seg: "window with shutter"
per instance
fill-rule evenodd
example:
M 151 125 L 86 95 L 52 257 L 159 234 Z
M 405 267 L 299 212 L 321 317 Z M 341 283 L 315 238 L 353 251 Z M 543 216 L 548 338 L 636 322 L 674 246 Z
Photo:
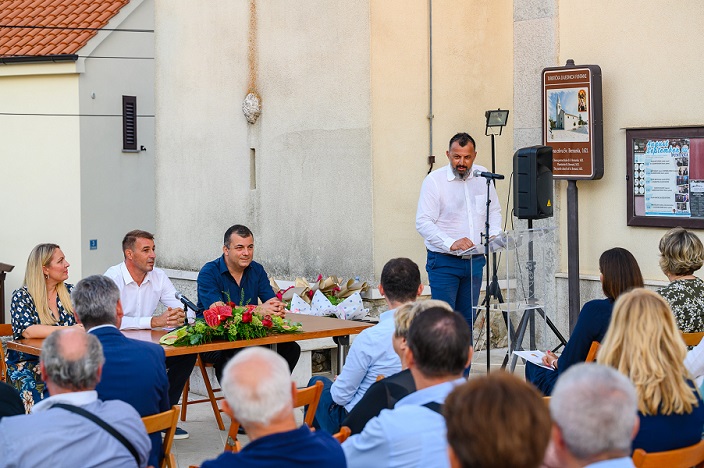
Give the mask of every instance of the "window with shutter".
M 137 113 L 136 96 L 122 96 L 123 118 L 123 151 L 138 151 L 137 140 Z

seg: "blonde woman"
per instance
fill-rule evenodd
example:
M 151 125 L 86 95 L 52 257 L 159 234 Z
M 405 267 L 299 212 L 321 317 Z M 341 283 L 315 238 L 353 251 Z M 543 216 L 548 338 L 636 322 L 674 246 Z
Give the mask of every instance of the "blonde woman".
M 10 310 L 14 339 L 31 338 L 44 338 L 62 326 L 74 326 L 76 323 L 70 298 L 70 293 L 73 286 L 64 282 L 68 277 L 69 264 L 59 246 L 55 244 L 40 244 L 33 249 L 28 259 L 23 286 L 13 292 Z M 7 350 L 8 380 L 20 393 L 27 413 L 36 402 L 49 395 L 40 374 L 38 357 L 14 351 Z
M 679 329 L 683 332 L 704 332 L 704 281 L 694 276 L 694 272 L 700 269 L 704 263 L 704 247 L 698 237 L 692 232 L 680 227 L 676 227 L 668 231 L 661 239 L 659 244 L 660 256 L 660 267 L 671 283 L 658 291 L 668 302 L 675 316 Z
M 643 289 L 636 289 L 622 295 L 615 304 L 610 325 L 597 356 L 598 362 L 615 368 L 630 379 L 636 388 L 641 428 L 633 442 L 633 449 L 641 448 L 649 452 L 672 450 L 695 444 L 700 441 L 704 422 L 704 407 L 701 397 L 684 365 L 686 350 L 668 303 L 657 293 Z

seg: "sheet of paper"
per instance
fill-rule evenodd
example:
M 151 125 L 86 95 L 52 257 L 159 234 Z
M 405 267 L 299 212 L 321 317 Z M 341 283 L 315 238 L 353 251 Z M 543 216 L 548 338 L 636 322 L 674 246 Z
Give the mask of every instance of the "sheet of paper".
M 546 353 L 538 350 L 524 350 L 522 351 L 513 351 L 513 353 L 522 358 L 540 367 L 553 371 L 554 369 L 551 367 L 543 365 L 542 360 Z

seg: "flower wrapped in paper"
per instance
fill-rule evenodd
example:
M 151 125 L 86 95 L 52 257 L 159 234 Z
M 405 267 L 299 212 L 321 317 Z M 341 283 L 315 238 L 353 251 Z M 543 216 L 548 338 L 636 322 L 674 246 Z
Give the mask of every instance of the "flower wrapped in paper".
M 344 281 L 340 278 L 332 276 L 323 279 L 322 275 L 319 275 L 314 283 L 310 283 L 304 278 L 296 278 L 294 285 L 282 290 L 274 280 L 270 280 L 272 287 L 277 293 L 277 297 L 289 307 L 294 295 L 298 295 L 301 300 L 310 305 L 316 292 L 321 292 L 330 302 L 334 306 L 342 303 L 344 299 L 349 297 L 356 293 L 360 293 L 368 290 L 368 283 L 355 279 L 351 279 Z
M 319 316 L 334 316 L 340 319 L 347 320 L 358 320 L 364 318 L 368 312 L 368 309 L 364 308 L 361 296 L 357 291 L 338 304 L 333 304 L 328 297 L 318 290 L 314 294 L 313 298 L 310 304 L 305 301 L 298 295 L 294 295 L 291 302 L 291 311 L 297 313 Z

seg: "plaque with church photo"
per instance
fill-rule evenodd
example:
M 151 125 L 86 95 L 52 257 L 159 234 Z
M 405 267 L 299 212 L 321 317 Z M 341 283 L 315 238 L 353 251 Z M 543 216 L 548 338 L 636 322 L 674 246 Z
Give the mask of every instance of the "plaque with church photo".
M 704 127 L 672 128 L 626 129 L 627 147 L 627 169 L 628 225 L 643 226 L 704 228 Z
M 577 180 L 582 179 L 600 179 L 603 175 L 603 140 L 601 94 L 601 71 L 597 65 L 575 66 L 570 61 L 566 67 L 547 68 L 543 70 L 543 144 L 553 148 L 553 175 L 555 179 Z

